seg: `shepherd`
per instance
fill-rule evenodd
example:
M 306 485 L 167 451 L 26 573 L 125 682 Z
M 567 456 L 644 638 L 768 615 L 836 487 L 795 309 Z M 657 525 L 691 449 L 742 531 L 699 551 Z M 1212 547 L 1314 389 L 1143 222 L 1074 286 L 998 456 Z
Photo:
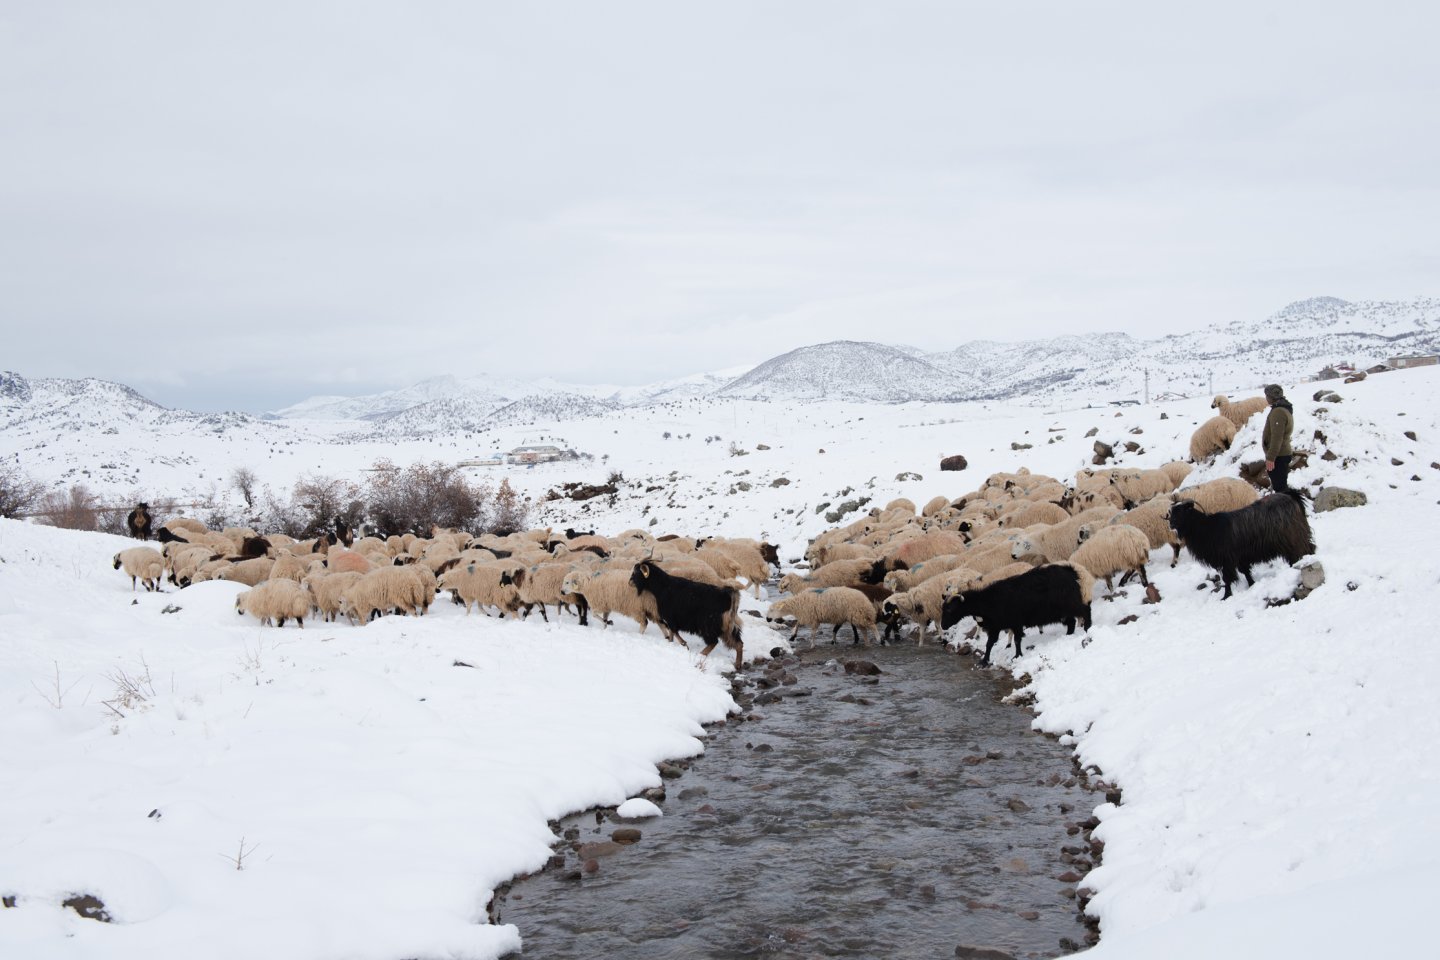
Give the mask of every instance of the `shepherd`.
M 1281 385 L 1271 384 L 1264 387 L 1264 394 L 1271 409 L 1267 416 L 1262 433 L 1262 441 L 1267 471 L 1273 492 L 1289 494 L 1288 477 L 1293 452 L 1291 442 L 1293 427 L 1293 405 L 1285 397 Z

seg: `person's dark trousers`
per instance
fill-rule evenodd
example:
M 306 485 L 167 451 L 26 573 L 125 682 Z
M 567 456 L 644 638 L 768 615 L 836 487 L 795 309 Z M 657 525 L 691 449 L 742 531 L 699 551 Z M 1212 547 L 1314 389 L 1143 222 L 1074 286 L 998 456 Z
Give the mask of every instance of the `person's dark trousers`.
M 1289 492 L 1288 483 L 1288 477 L 1292 456 L 1286 455 L 1275 458 L 1275 469 L 1268 471 L 1272 491 L 1281 493 Z

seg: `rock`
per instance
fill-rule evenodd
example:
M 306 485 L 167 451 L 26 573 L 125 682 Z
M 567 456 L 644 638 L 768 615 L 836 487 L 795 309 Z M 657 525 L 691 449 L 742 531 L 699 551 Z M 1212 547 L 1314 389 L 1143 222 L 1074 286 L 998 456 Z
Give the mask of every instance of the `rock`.
M 1313 436 L 1314 440 L 1322 444 L 1326 442 L 1327 439 L 1325 434 L 1319 429 L 1315 429 Z
M 1013 955 L 1000 950 L 970 945 L 956 945 L 954 956 L 963 960 L 1015 960 Z
M 1012 812 L 1019 813 L 1024 813 L 1030 811 L 1031 807 L 1018 797 L 1012 797 L 1007 802 L 1007 806 Z
M 1031 449 L 1033 445 L 1017 442 L 1012 442 L 1010 446 L 1012 451 L 1017 451 Z
M 1126 625 L 1138 621 L 1138 616 L 1134 614 L 1131 614 L 1117 621 L 1117 625 Z
M 771 481 L 770 485 L 772 488 L 776 488 L 790 485 L 791 481 L 785 477 L 778 477 Z
M 1143 429 L 1138 426 L 1133 428 L 1128 432 L 1132 435 L 1140 435 L 1144 433 Z
M 622 844 L 611 840 L 609 841 L 597 841 L 581 844 L 576 851 L 582 861 L 592 861 L 600 857 L 613 855 L 622 849 Z
M 1035 921 L 1039 919 L 1040 915 L 1038 911 L 1028 910 L 1017 911 L 1017 916 L 1028 921 Z
M 1161 600 L 1161 596 L 1156 585 L 1152 583 L 1146 586 L 1145 595 L 1145 599 L 1141 602 L 1144 604 L 1158 604 Z
M 875 676 L 884 672 L 874 663 L 870 661 L 860 660 L 853 660 L 844 662 L 844 668 L 846 673 L 862 676 Z
M 758 443 L 755 448 L 758 451 L 763 451 L 771 449 L 769 445 L 762 443 Z
M 1255 460 L 1241 463 L 1238 469 L 1239 477 L 1258 489 L 1267 489 L 1271 486 L 1264 460 Z
M 912 471 L 904 471 L 894 476 L 897 482 L 913 480 L 918 481 L 923 480 L 923 475 Z
M 1325 582 L 1325 573 L 1322 563 L 1315 557 L 1301 562 L 1299 568 L 1301 580 L 1294 593 L 1295 599 L 1303 599 Z
M 1405 431 L 1403 435 L 1408 439 L 1412 441 L 1416 441 L 1418 439 L 1415 431 Z
M 1339 395 L 1333 392 L 1327 394 L 1321 398 L 1321 402 L 1333 404 L 1343 402 L 1343 398 Z
M 1368 498 L 1364 492 L 1338 487 L 1324 487 L 1317 494 L 1314 501 L 1314 509 L 1317 513 L 1330 511 L 1336 509 L 1360 506 L 1368 504 Z
M 598 872 L 600 868 L 598 860 L 594 859 L 588 859 L 584 861 L 583 868 L 583 872 L 586 874 L 593 874 Z
M 1331 450 L 1327 448 L 1325 452 L 1321 455 L 1320 460 L 1328 462 L 1332 462 L 1340 458 Z
M 1083 435 L 1086 438 L 1090 438 L 1096 436 L 1098 433 L 1098 427 L 1093 427 Z
M 968 465 L 966 458 L 960 455 L 954 455 L 943 458 L 940 463 L 940 469 L 943 471 L 962 471 L 966 469 Z
M 1093 444 L 1094 456 L 1091 462 L 1096 465 L 1102 465 L 1114 456 L 1114 452 L 1113 447 L 1098 440 Z
M 642 831 L 637 828 L 631 827 L 622 827 L 612 831 L 611 838 L 615 843 L 623 845 L 630 845 L 639 842 L 642 837 Z
M 1123 446 L 1126 451 L 1130 453 L 1143 453 L 1143 448 L 1137 443 L 1133 441 L 1125 441 Z
M 1315 392 L 1312 396 L 1312 402 L 1321 402 L 1322 399 L 1329 391 L 1322 389 Z
M 89 894 L 77 894 L 63 901 L 61 906 L 73 910 L 81 917 L 105 923 L 110 923 L 112 919 L 101 900 L 93 895 Z
M 1163 421 L 1169 419 L 1167 412 L 1161 412 L 1159 419 Z
M 660 763 L 657 768 L 663 779 L 676 779 L 682 776 L 684 772 L 683 768 L 669 763 Z
M 1390 462 L 1392 466 L 1401 466 L 1405 462 L 1397 458 L 1392 457 Z

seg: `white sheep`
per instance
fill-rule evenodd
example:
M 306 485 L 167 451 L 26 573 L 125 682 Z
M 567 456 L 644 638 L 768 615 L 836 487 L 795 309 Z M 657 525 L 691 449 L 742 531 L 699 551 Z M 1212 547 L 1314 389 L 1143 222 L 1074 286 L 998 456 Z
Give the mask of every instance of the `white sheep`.
M 1237 429 L 1243 427 L 1253 415 L 1265 410 L 1268 406 L 1268 402 L 1264 396 L 1254 397 L 1232 402 L 1226 395 L 1222 394 L 1214 398 L 1211 405 L 1212 409 L 1217 409 L 1220 415 L 1230 420 Z
M 438 588 L 451 590 L 453 596 L 465 606 L 467 615 L 471 612 L 472 604 L 480 607 L 491 606 L 497 607 L 503 619 L 507 613 L 515 616 L 520 606 L 519 594 L 513 580 L 513 574 L 524 566 L 506 559 L 484 563 L 471 563 L 454 567 L 444 572 L 437 580 Z
M 1158 468 L 1164 472 L 1170 477 L 1173 489 L 1178 489 L 1193 469 L 1193 465 L 1181 460 L 1166 462 Z
M 1259 493 L 1248 483 L 1236 477 L 1222 477 L 1191 487 L 1178 490 L 1169 497 L 1174 503 L 1183 500 L 1193 501 L 1208 514 L 1239 509 L 1259 499 Z
M 341 610 L 341 599 L 345 591 L 351 587 L 362 578 L 363 574 L 355 572 L 340 572 L 338 573 L 313 573 L 305 578 L 302 584 L 311 597 L 312 609 L 321 614 L 323 621 L 334 622 Z
M 939 576 L 931 578 L 908 591 L 892 594 L 882 605 L 882 615 L 888 620 L 899 614 L 919 626 L 917 645 L 923 645 L 930 624 L 935 623 L 938 635 L 947 587 L 971 582 L 980 576 L 980 572 L 970 567 L 966 566 L 953 569 Z
M 114 569 L 119 570 L 123 567 L 125 573 L 132 577 L 132 592 L 136 592 L 138 580 L 144 584 L 148 592 L 158 592 L 165 572 L 165 557 L 157 550 L 150 547 L 135 547 L 118 552 L 113 559 Z
M 1022 500 L 1015 502 L 1015 506 L 1008 508 L 1008 512 L 1003 511 L 998 522 L 1001 527 L 1012 529 L 1030 526 L 1038 523 L 1053 524 L 1065 521 L 1070 515 L 1066 510 L 1057 504 L 1048 500 L 1034 501 Z
M 311 596 L 298 582 L 288 579 L 265 580 L 250 590 L 240 593 L 235 600 L 235 608 L 238 615 L 249 614 L 258 618 L 262 625 L 276 625 L 283 628 L 287 619 L 294 619 L 302 630 L 304 617 L 312 610 Z
M 940 575 L 965 564 L 965 554 L 957 553 L 933 557 L 907 569 L 897 569 L 886 574 L 883 583 L 886 588 L 896 592 L 908 591 L 928 579 Z
M 394 609 L 412 615 L 429 600 L 424 595 L 418 578 L 406 568 L 389 566 L 377 568 L 365 574 L 341 594 L 340 611 L 353 623 L 365 623 Z
M 1074 516 L 1063 522 L 1020 536 L 1014 541 L 1011 551 L 1011 559 L 1018 560 L 1026 559 L 1037 563 L 1050 562 L 1066 561 L 1079 545 L 1078 531 L 1085 523 L 1104 523 L 1120 511 L 1107 505 L 1090 509 Z
M 1149 582 L 1145 566 L 1150 556 L 1150 542 L 1146 534 L 1136 527 L 1126 524 L 1104 524 L 1096 522 L 1082 525 L 1079 531 L 1080 547 L 1069 557 L 1069 562 L 1086 569 L 1096 578 L 1105 580 L 1107 590 L 1114 591 L 1112 578 L 1115 573 L 1126 572 L 1121 581 L 1122 586 L 1131 573 L 1138 572 L 1142 583 L 1148 586 Z
M 778 589 L 785 593 L 792 593 L 806 589 L 833 586 L 845 586 L 864 581 L 862 577 L 870 572 L 874 566 L 874 561 L 862 559 L 836 561 L 825 565 L 811 572 L 809 576 L 793 573 L 782 576 L 778 582 Z
M 1109 522 L 1113 524 L 1128 524 L 1138 529 L 1145 534 L 1152 550 L 1168 545 L 1172 550 L 1172 568 L 1177 564 L 1180 551 L 1180 542 L 1168 522 L 1168 512 L 1172 501 L 1169 496 L 1158 496 L 1112 518 Z
M 938 495 L 927 502 L 921 510 L 921 515 L 927 517 L 933 517 L 950 507 L 950 501 L 947 497 Z
M 617 568 L 604 570 L 575 569 L 568 573 L 562 583 L 562 594 L 566 596 L 580 595 L 585 599 L 590 611 L 597 614 L 605 627 L 611 626 L 610 613 L 617 612 L 636 621 L 643 635 L 651 621 L 657 623 L 669 639 L 676 639 L 660 622 L 654 594 L 638 592 L 630 581 L 630 569 Z
M 296 556 L 282 549 L 269 572 L 268 579 L 289 579 L 298 582 L 304 579 L 309 570 L 309 559 Z
M 237 562 L 218 570 L 213 575 L 213 579 L 242 583 L 252 587 L 269 578 L 270 573 L 275 561 L 267 557 L 260 557 Z
M 957 578 L 948 579 L 942 591 L 943 597 L 948 599 L 961 592 L 980 588 L 1034 569 L 1033 565 L 1018 560 L 983 573 L 977 573 L 971 569 L 974 576 L 967 579 Z
M 718 540 L 708 540 L 697 550 L 696 555 L 703 557 L 710 551 L 717 551 L 725 555 L 733 562 L 736 571 L 729 575 L 743 577 L 753 589 L 757 599 L 761 597 L 763 584 L 770 578 L 770 564 L 763 556 L 758 546 L 743 542 Z
M 1169 493 L 1176 488 L 1168 472 L 1157 470 L 1142 470 L 1112 475 L 1110 484 L 1120 493 L 1122 500 L 1122 506 L 1127 508 L 1157 496 Z
M 544 621 L 549 622 L 545 608 L 546 604 L 554 604 L 559 615 L 561 608 L 571 606 L 571 599 L 561 592 L 565 577 L 573 568 L 573 564 L 566 562 L 538 564 L 515 572 L 513 578 L 521 604 L 526 607 L 525 617 L 532 607 L 538 606 Z
M 1201 424 L 1193 434 L 1190 443 L 1190 457 L 1197 463 L 1218 453 L 1228 450 L 1236 435 L 1236 426 L 1231 420 L 1223 416 L 1215 416 Z
M 789 641 L 794 642 L 802 627 L 809 627 L 811 632 L 811 647 L 814 647 L 819 626 L 823 624 L 833 625 L 832 638 L 836 636 L 840 627 L 849 624 L 857 642 L 862 638 L 868 647 L 872 633 L 878 639 L 875 608 L 871 600 L 858 590 L 846 587 L 828 587 L 808 590 L 774 601 L 769 608 L 770 618 L 793 617 L 797 623 Z

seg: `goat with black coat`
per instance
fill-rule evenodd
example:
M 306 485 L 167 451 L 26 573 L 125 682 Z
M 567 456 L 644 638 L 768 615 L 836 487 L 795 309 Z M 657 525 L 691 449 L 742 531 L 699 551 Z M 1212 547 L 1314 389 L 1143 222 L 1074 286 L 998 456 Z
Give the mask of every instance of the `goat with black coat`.
M 727 647 L 735 651 L 735 670 L 742 670 L 743 642 L 737 619 L 739 592 L 732 587 L 721 587 L 690 580 L 669 574 L 653 561 L 647 560 L 635 564 L 629 580 L 638 592 L 650 594 L 654 597 L 661 625 L 673 633 L 685 632 L 697 635 L 706 643 L 700 655 L 707 657 L 717 644 L 723 641 Z
M 128 514 L 126 524 L 129 535 L 135 538 L 148 541 L 152 534 L 152 518 L 149 512 L 148 504 L 141 502 Z
M 1203 565 L 1220 571 L 1224 590 L 1223 599 L 1230 599 L 1237 572 L 1244 575 L 1248 586 L 1254 586 L 1252 566 L 1282 558 L 1291 565 L 1314 551 L 1315 547 L 1304 504 L 1297 493 L 1273 493 L 1237 510 L 1209 513 L 1191 501 L 1178 501 L 1169 508 L 1168 522 L 1190 553 Z
M 1014 638 L 1015 657 L 1020 656 L 1024 628 L 1064 622 L 1068 634 L 1073 634 L 1077 619 L 1088 632 L 1092 623 L 1090 606 L 1079 572 L 1071 564 L 1046 564 L 986 586 L 961 592 L 946 600 L 942 608 L 941 627 L 948 630 L 966 616 L 974 617 L 987 633 L 987 642 L 981 664 L 989 666 L 991 652 L 1002 630 L 1010 630 Z

